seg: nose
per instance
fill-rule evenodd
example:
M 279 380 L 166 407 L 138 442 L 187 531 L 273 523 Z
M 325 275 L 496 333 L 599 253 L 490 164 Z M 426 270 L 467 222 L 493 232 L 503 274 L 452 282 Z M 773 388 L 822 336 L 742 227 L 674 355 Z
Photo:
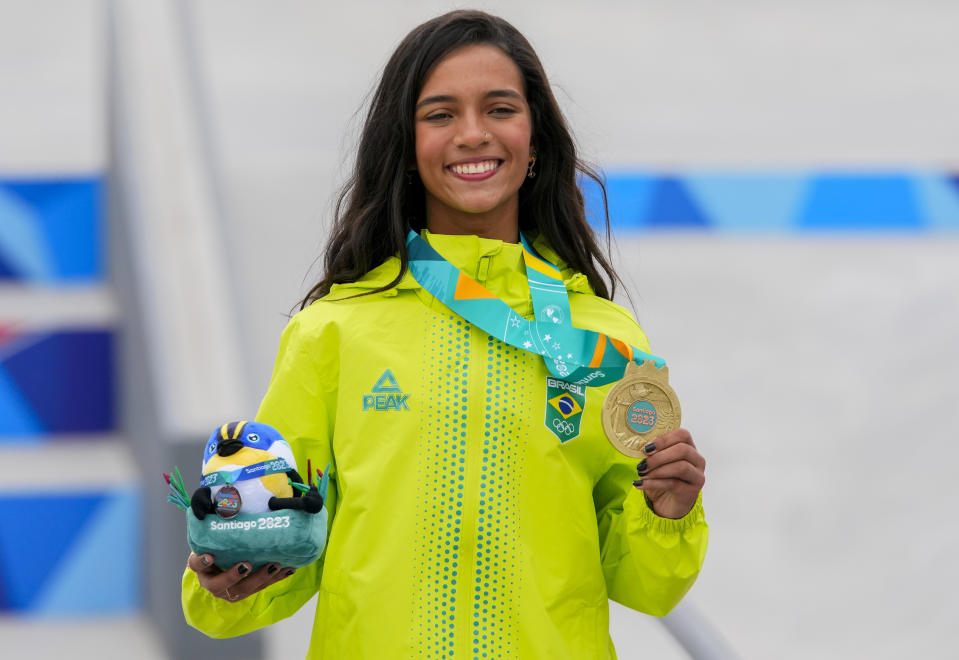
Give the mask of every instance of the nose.
M 463 117 L 460 122 L 458 137 L 458 145 L 469 148 L 476 148 L 488 142 L 489 134 L 481 117 L 471 114 Z

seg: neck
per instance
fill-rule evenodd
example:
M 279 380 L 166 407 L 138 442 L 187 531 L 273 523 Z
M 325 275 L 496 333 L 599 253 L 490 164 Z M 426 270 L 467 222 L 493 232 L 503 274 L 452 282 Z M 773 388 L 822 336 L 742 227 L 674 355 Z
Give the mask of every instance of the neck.
M 518 210 L 515 206 L 505 209 L 497 209 L 484 213 L 469 213 L 452 210 L 447 207 L 440 209 L 432 208 L 428 198 L 426 208 L 427 219 L 426 226 L 430 233 L 456 235 L 473 235 L 483 238 L 496 239 L 511 243 L 519 243 Z

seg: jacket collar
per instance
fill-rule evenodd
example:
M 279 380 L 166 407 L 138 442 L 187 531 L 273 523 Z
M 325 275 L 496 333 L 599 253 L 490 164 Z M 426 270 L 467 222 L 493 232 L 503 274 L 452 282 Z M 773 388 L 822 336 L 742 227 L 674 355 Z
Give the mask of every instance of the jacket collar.
M 481 260 L 486 256 L 495 274 L 504 275 L 512 274 L 525 276 L 521 245 L 469 235 L 453 235 L 431 234 L 425 229 L 420 234 L 429 244 L 454 265 L 472 277 L 477 278 Z M 387 285 L 396 277 L 400 267 L 400 259 L 394 255 L 353 283 L 333 284 L 329 296 L 335 299 L 352 296 L 364 290 L 373 290 Z M 541 237 L 536 236 L 533 242 L 534 249 L 543 257 L 555 265 L 560 271 L 568 292 L 593 294 L 586 276 L 573 270 L 566 265 Z M 408 270 L 395 288 L 399 290 L 417 290 L 422 288 Z

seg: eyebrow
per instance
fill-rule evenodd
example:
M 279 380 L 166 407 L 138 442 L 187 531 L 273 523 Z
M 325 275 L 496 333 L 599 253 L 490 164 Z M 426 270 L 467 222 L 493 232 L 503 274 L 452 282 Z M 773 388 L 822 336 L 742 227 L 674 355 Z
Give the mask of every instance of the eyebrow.
M 437 103 L 448 103 L 456 101 L 456 97 L 451 95 L 437 95 L 424 98 L 418 102 L 415 108 L 417 110 L 424 106 Z M 522 95 L 515 91 L 510 89 L 502 89 L 498 90 L 491 90 L 484 95 L 484 99 L 497 98 L 504 98 L 523 99 Z

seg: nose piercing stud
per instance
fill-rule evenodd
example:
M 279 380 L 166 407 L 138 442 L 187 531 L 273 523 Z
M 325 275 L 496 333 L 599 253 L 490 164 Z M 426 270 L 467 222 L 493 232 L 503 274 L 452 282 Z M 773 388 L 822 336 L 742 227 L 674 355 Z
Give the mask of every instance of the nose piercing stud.
M 487 140 L 488 138 L 488 132 L 484 130 L 483 136 L 484 140 Z

